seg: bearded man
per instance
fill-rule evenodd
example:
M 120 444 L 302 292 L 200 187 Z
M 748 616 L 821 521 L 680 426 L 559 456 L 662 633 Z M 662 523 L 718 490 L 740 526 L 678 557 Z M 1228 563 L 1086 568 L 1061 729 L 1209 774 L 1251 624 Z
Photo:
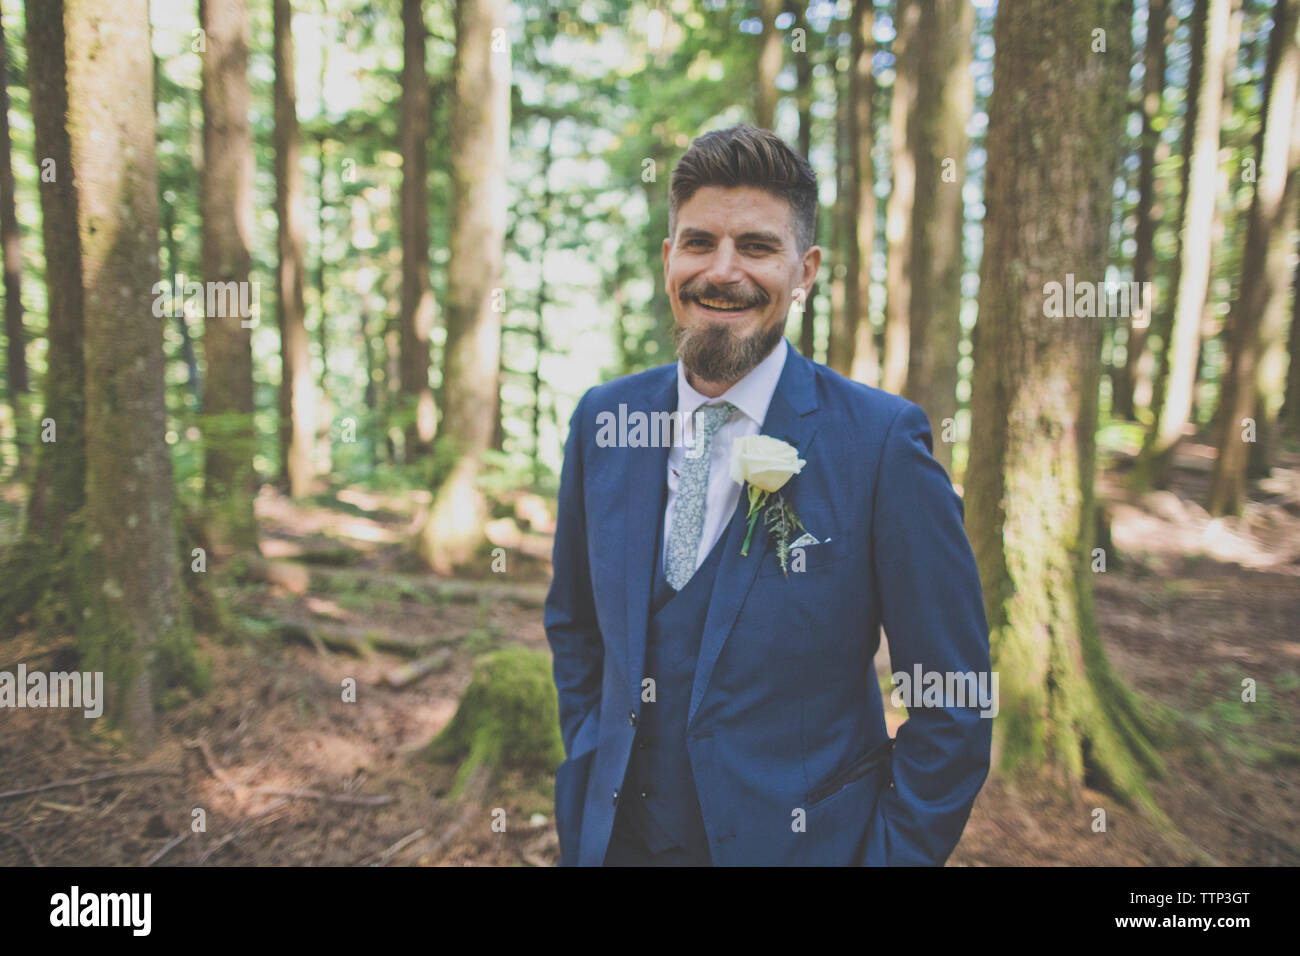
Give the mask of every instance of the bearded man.
M 992 721 L 972 695 L 950 692 L 990 677 L 988 634 L 976 565 L 964 530 L 961 502 L 933 452 L 925 411 L 911 402 L 846 378 L 796 353 L 783 338 L 788 311 L 808 296 L 822 259 L 815 237 L 817 183 L 809 164 L 773 133 L 743 125 L 701 136 L 673 169 L 663 269 L 674 318 L 678 362 L 591 388 L 571 418 L 561 479 L 553 579 L 545 607 L 566 757 L 556 774 L 556 819 L 564 865 L 941 865 L 955 847 L 989 767 Z M 884 627 L 893 672 L 938 677 L 941 693 L 907 701 L 909 717 L 891 739 L 873 661 Z M 612 420 L 662 420 L 665 412 L 691 423 L 677 442 L 610 440 Z

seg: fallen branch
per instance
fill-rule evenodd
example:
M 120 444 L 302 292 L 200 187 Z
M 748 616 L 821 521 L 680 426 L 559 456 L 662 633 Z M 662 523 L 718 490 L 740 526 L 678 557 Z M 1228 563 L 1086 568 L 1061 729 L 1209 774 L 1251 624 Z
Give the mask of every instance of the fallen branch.
M 154 776 L 177 777 L 183 776 L 179 771 L 139 769 L 112 772 L 81 778 L 57 781 L 32 787 L 0 792 L 0 799 L 7 799 L 67 787 L 77 786 L 130 776 Z

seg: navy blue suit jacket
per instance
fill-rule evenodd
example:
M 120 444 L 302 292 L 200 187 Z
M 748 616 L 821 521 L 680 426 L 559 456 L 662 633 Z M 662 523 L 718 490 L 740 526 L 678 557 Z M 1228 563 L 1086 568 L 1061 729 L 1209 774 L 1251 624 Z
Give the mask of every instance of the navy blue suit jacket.
M 913 707 L 891 746 L 873 660 L 884 625 L 893 671 L 989 672 L 988 634 L 975 562 L 964 530 L 962 503 L 934 457 L 928 420 L 918 405 L 844 377 L 790 350 L 761 432 L 789 442 L 808 463 L 782 490 L 819 544 L 804 549 L 805 570 L 784 576 L 761 519 L 747 556 L 741 556 L 748 500 L 743 492 L 725 534 L 691 693 L 686 745 L 715 865 L 939 865 L 957 843 L 989 766 L 992 722 L 972 707 Z M 606 447 L 597 441 L 599 413 L 675 411 L 676 365 L 670 364 L 589 389 L 570 421 L 559 495 L 553 581 L 545 605 L 545 629 L 552 649 L 566 759 L 556 773 L 556 820 L 563 864 L 600 865 L 605 857 L 640 711 L 655 544 L 665 504 L 667 447 Z

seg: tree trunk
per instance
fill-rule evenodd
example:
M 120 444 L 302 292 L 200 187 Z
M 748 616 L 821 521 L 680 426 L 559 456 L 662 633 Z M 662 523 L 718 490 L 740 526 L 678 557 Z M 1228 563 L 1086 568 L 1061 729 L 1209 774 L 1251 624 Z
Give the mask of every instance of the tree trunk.
M 281 459 L 291 498 L 301 498 L 310 493 L 313 475 L 313 449 L 316 437 L 315 404 L 308 335 L 305 322 L 304 287 L 305 258 L 304 198 L 295 87 L 291 0 L 273 0 L 275 156 L 277 236 L 277 294 L 281 348 L 281 381 L 279 393 Z
M 1198 0 L 1194 14 L 1192 71 L 1189 75 L 1189 90 L 1195 90 L 1195 102 L 1189 101 L 1184 137 L 1185 175 L 1180 218 L 1181 232 L 1170 317 L 1162 322 L 1162 359 L 1158 365 L 1152 400 L 1154 419 L 1147 433 L 1134 476 L 1136 487 L 1164 487 L 1175 450 L 1188 423 L 1197 369 L 1202 312 L 1208 288 L 1212 251 L 1211 243 L 1222 100 L 1223 68 L 1229 24 L 1230 0 Z
M 242 314 L 257 307 L 250 283 L 250 247 L 253 217 L 253 152 L 248 116 L 250 93 L 247 71 L 249 26 L 245 0 L 198 0 L 205 50 L 201 55 L 204 160 L 200 178 L 201 245 L 205 288 L 204 350 L 207 363 L 203 425 L 205 449 L 205 498 L 209 511 L 209 534 L 215 549 L 258 549 L 254 508 L 258 482 L 253 462 L 256 446 L 250 329 L 258 319 Z
M 1188 420 L 1198 425 L 1200 416 L 1198 393 L 1204 361 L 1206 343 L 1219 336 L 1223 330 L 1217 307 L 1220 301 L 1232 301 L 1231 280 L 1227 281 L 1227 293 L 1220 299 L 1216 294 L 1216 279 L 1213 254 L 1206 299 L 1203 304 L 1197 355 L 1193 363 L 1193 381 Z M 1239 170 L 1225 159 L 1231 159 L 1231 150 L 1220 148 L 1220 158 L 1216 163 L 1216 180 L 1214 209 L 1210 233 L 1212 250 L 1225 250 L 1227 241 L 1227 214 L 1233 198 L 1231 185 Z M 1230 0 L 1228 28 L 1224 50 L 1221 120 L 1231 117 L 1235 99 L 1234 75 L 1239 54 L 1243 15 L 1241 9 L 1242 0 Z
M 786 9 L 794 16 L 793 30 L 802 30 L 802 47 L 792 49 L 796 70 L 796 95 L 799 122 L 798 137 L 798 149 L 801 156 L 808 160 L 811 152 L 812 126 L 812 91 L 813 69 L 812 56 L 808 49 L 809 30 L 804 3 L 799 0 L 787 0 Z M 807 291 L 800 318 L 800 330 L 799 334 L 800 352 L 809 359 L 814 359 L 815 345 L 816 306 L 818 291 L 816 279 Z
M 953 443 L 941 439 L 948 419 L 955 424 L 962 299 L 965 158 L 968 148 L 966 129 L 974 104 L 974 88 L 970 77 L 971 37 L 974 30 L 973 8 L 963 0 L 938 0 L 920 4 L 920 37 L 912 60 L 916 82 L 916 106 L 909 143 L 919 183 L 912 206 L 911 273 L 907 383 L 903 394 L 926 410 L 935 437 L 934 456 L 945 468 L 951 469 Z
M 1160 136 L 1155 124 L 1161 112 L 1167 56 L 1166 45 L 1166 21 L 1169 15 L 1169 0 L 1148 0 L 1147 33 L 1144 51 L 1144 74 L 1141 110 L 1143 125 L 1139 149 L 1138 200 L 1136 211 L 1135 248 L 1133 260 L 1133 281 L 1139 284 L 1155 281 L 1155 231 L 1162 214 L 1157 205 L 1157 185 L 1155 174 Z M 1135 420 L 1134 392 L 1142 371 L 1147 337 L 1152 317 L 1147 310 L 1129 317 L 1125 364 L 1116 368 L 1113 413 L 1116 418 Z
M 1076 791 L 1087 774 L 1122 797 L 1148 802 L 1141 767 L 1155 772 L 1161 760 L 1147 742 L 1137 709 L 1107 664 L 1096 626 L 1091 569 L 1095 514 L 1094 484 L 1102 319 L 1048 317 L 1042 290 L 1047 282 L 1064 282 L 1067 269 L 1100 278 L 1106 268 L 1113 187 L 1123 129 L 1131 6 L 1130 0 L 1080 0 L 1065 7 L 1051 0 L 1023 0 L 1000 9 L 995 26 L 994 84 L 989 113 L 984 249 L 974 343 L 971 455 L 965 486 L 966 521 L 982 582 L 994 668 L 1002 675 L 1001 706 L 994 746 L 1000 768 L 1037 774 Z M 1108 45 L 1105 52 L 1091 52 L 1101 29 Z
M 759 0 L 759 10 L 762 26 L 759 54 L 757 60 L 755 96 L 755 126 L 764 129 L 773 129 L 778 93 L 776 81 L 782 66 L 782 33 L 776 28 L 775 20 L 782 10 L 782 0 Z
M 320 398 L 319 412 L 317 416 L 317 446 L 320 456 L 319 467 L 328 473 L 332 467 L 331 433 L 334 416 L 334 405 L 329 393 L 329 323 L 326 305 L 326 210 L 329 204 L 325 191 L 326 137 L 321 134 L 317 140 L 318 153 L 317 188 L 317 227 L 318 245 L 317 266 L 315 279 L 317 310 L 317 336 L 321 362 L 317 393 Z M 321 89 L 324 89 L 326 50 L 322 47 Z
M 850 52 L 848 117 L 849 163 L 845 231 L 846 264 L 844 313 L 839 328 L 833 328 L 828 363 L 837 371 L 874 386 L 878 379 L 877 357 L 870 311 L 870 276 L 876 224 L 874 185 L 872 102 L 874 98 L 874 79 L 872 71 L 874 14 L 870 0 L 854 0 L 850 20 L 851 41 Z
M 506 163 L 509 141 L 510 48 L 506 40 L 493 36 L 493 30 L 509 18 L 504 0 L 463 0 L 455 10 L 457 46 L 453 68 L 455 93 L 451 126 L 451 211 L 448 273 L 447 334 L 444 356 L 441 430 L 457 453 L 456 464 L 436 494 L 429 519 L 421 535 L 421 552 L 438 573 L 448 573 L 456 565 L 466 563 L 484 539 L 488 503 L 477 485 L 484 452 L 491 447 L 498 405 L 501 320 L 499 290 L 507 207 Z
M 921 38 L 919 31 L 922 3 L 911 0 L 897 0 L 894 22 L 895 34 L 893 45 L 895 72 L 890 111 L 892 182 L 886 208 L 886 298 L 881 388 L 900 395 L 906 390 L 910 333 L 910 297 L 915 279 L 912 269 L 913 215 L 917 173 L 915 143 L 911 141 L 917 108 L 917 86 L 920 79 L 915 46 Z M 922 41 L 929 45 L 933 38 L 927 35 Z
M 3 251 L 8 396 L 13 415 L 19 472 L 26 470 L 31 453 L 27 401 L 29 387 L 26 357 L 26 336 L 23 323 L 23 308 L 21 299 L 22 257 L 15 203 L 15 182 L 12 164 L 12 152 L 9 121 L 8 66 L 7 49 L 2 20 L 0 22 L 0 245 Z
M 1293 279 L 1292 300 L 1292 313 L 1288 344 L 1289 362 L 1284 407 L 1280 422 L 1282 433 L 1291 438 L 1300 438 L 1300 255 L 1298 259 Z
M 830 306 L 823 362 L 840 372 L 842 363 L 836 364 L 836 343 L 845 341 L 845 329 L 850 326 L 847 310 L 847 243 L 846 234 L 850 219 L 849 204 L 851 170 L 848 161 L 848 81 L 838 66 L 837 57 L 832 56 L 831 62 L 835 84 L 836 97 L 834 165 L 836 186 L 835 203 L 831 211 Z
M 428 451 L 435 435 L 435 411 L 432 391 L 429 385 L 430 337 L 434 319 L 434 301 L 429 275 L 428 166 L 429 89 L 426 68 L 426 31 L 421 0 L 403 0 L 403 57 L 400 146 L 402 155 L 401 210 L 402 266 L 400 392 L 404 410 L 414 411 L 414 419 L 405 430 L 407 463 Z
M 1300 5 L 1294 0 L 1278 0 L 1274 13 L 1257 170 L 1258 178 L 1249 216 L 1240 290 L 1227 321 L 1229 363 L 1223 379 L 1217 457 L 1212 474 L 1207 506 L 1212 515 L 1240 513 L 1244 503 L 1250 442 L 1268 439 L 1270 406 L 1259 401 L 1260 372 L 1269 373 L 1265 360 L 1281 338 L 1285 325 L 1286 292 L 1291 278 L 1288 266 L 1287 227 L 1293 219 L 1300 188 L 1300 129 L 1296 109 L 1300 80 Z M 1269 384 L 1275 395 L 1281 393 L 1276 369 Z
M 165 437 L 163 322 L 148 313 L 158 269 L 158 208 L 148 0 L 119 0 L 109 6 L 88 0 L 73 0 L 66 7 L 68 116 L 73 167 L 76 171 L 85 298 L 86 422 L 87 449 L 86 518 L 90 608 L 80 634 L 87 669 L 104 670 L 110 719 L 120 722 L 143 750 L 153 744 L 153 698 L 172 671 L 177 653 L 193 655 L 177 563 L 171 460 Z
M 25 537 L 46 543 L 54 554 L 61 548 L 65 523 L 84 503 L 86 477 L 84 335 L 83 291 L 76 186 L 74 179 L 69 135 L 65 123 L 68 107 L 63 0 L 28 0 L 25 6 L 28 59 L 27 75 L 35 137 L 35 162 L 39 171 L 48 323 L 47 369 L 43 379 L 42 441 L 36 443 L 36 466 L 30 490 Z

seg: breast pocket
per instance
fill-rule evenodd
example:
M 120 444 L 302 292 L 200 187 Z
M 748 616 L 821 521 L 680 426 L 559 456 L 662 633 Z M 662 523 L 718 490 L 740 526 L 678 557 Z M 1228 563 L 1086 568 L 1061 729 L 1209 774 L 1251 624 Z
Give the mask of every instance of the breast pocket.
M 787 560 L 786 570 L 789 579 L 794 580 L 800 575 L 806 575 L 833 564 L 846 555 L 845 541 L 832 536 L 829 540 L 813 545 L 791 548 Z M 786 576 L 781 567 L 775 542 L 771 542 L 764 556 L 758 577 L 761 579 L 776 576 Z

